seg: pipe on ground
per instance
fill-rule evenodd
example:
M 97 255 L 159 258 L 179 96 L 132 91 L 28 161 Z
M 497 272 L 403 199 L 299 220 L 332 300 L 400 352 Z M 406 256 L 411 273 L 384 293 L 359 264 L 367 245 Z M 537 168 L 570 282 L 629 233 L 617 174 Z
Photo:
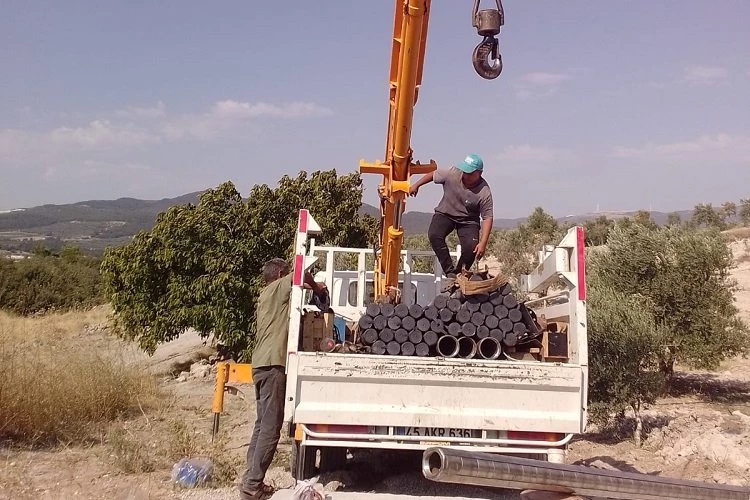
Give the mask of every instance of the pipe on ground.
M 422 472 L 425 477 L 431 481 L 513 489 L 531 489 L 587 496 L 634 500 L 661 500 L 667 498 L 673 500 L 750 500 L 750 488 L 714 484 L 626 472 L 604 470 L 581 466 L 566 465 L 501 455 L 440 448 L 429 448 L 423 452 Z

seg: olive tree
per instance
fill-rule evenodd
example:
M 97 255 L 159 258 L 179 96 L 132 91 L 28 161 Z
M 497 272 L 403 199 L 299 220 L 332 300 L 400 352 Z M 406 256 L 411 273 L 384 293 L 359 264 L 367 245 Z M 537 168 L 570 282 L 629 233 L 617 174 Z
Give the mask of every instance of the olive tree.
M 660 355 L 661 370 L 670 377 L 673 372 L 674 363 L 680 361 L 697 368 L 714 369 L 722 359 L 747 351 L 748 345 L 748 329 L 739 317 L 733 298 L 735 283 L 729 275 L 733 264 L 731 252 L 717 229 L 699 230 L 677 227 L 649 228 L 636 224 L 625 227 L 616 227 L 611 230 L 605 251 L 593 253 L 590 264 L 596 271 L 602 284 L 630 296 L 645 296 L 653 303 L 652 312 L 655 323 L 666 327 L 666 343 Z
M 106 296 L 112 302 L 114 330 L 122 337 L 136 341 L 151 355 L 159 344 L 175 338 L 191 327 L 205 337 L 211 334 L 232 350 L 250 353 L 256 301 L 263 284 L 260 274 L 263 263 L 274 257 L 291 258 L 299 208 L 308 208 L 322 228 L 322 234 L 316 237 L 321 244 L 368 247 L 373 239 L 376 222 L 372 217 L 359 215 L 363 186 L 358 173 L 338 177 L 335 170 L 314 172 L 310 177 L 303 171 L 296 177 L 283 176 L 275 188 L 264 185 L 254 185 L 246 201 L 229 181 L 203 193 L 197 205 L 178 205 L 159 215 L 153 229 L 139 232 L 129 244 L 107 250 L 101 268 Z
M 663 389 L 666 378 L 659 368 L 659 355 L 666 339 L 666 330 L 655 322 L 651 301 L 640 295 L 630 295 L 602 283 L 597 277 L 597 267 L 593 266 L 590 272 L 587 309 L 588 314 L 589 376 L 589 398 L 592 420 L 601 424 L 609 423 L 613 415 L 622 414 L 629 408 L 633 411 L 636 423 L 634 431 L 635 442 L 640 447 L 642 430 L 642 410 L 649 404 L 653 404 Z

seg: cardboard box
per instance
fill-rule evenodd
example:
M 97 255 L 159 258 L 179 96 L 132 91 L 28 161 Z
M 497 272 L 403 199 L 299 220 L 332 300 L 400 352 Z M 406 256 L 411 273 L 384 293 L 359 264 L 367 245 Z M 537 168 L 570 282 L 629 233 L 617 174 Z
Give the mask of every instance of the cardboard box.
M 334 313 L 321 313 L 318 311 L 309 311 L 304 314 L 302 323 L 302 351 L 307 352 L 312 352 L 319 351 L 320 342 L 325 338 L 333 338 L 334 317 Z

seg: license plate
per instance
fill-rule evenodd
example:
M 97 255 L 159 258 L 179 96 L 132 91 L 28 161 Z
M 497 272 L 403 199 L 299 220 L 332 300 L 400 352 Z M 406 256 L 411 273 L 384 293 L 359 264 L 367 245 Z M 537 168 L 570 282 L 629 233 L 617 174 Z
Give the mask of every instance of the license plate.
M 393 430 L 396 435 L 427 437 L 444 437 L 467 438 L 472 438 L 472 431 L 469 429 L 443 428 L 408 427 L 398 427 Z

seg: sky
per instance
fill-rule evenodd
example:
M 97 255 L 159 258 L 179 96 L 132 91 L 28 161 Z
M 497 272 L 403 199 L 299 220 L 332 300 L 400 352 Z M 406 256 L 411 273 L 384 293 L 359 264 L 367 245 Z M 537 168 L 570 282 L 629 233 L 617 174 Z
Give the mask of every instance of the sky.
M 214 3 L 193 1 L 44 1 L 2 0 L 0 36 L 0 209 L 123 197 L 158 199 L 210 188 L 230 179 L 244 196 L 257 183 L 275 185 L 284 174 L 335 168 L 340 174 L 357 171 L 360 160 L 383 160 L 388 109 L 387 86 L 394 4 L 390 1 L 229 1 Z M 505 25 L 499 39 L 505 69 L 497 80 L 484 80 L 474 73 L 470 54 L 480 39 L 471 25 L 471 0 L 435 0 L 432 4 L 423 81 L 415 111 L 412 144 L 414 159 L 449 167 L 473 151 L 484 157 L 485 177 L 493 190 L 495 218 L 526 216 L 538 205 L 556 216 L 611 210 L 651 209 L 665 211 L 689 209 L 698 203 L 750 198 L 750 1 L 636 0 L 625 2 L 594 0 L 504 0 Z M 439 186 L 431 185 L 409 200 L 406 211 L 432 211 L 442 194 Z M 364 202 L 376 205 L 378 176 L 366 175 Z

